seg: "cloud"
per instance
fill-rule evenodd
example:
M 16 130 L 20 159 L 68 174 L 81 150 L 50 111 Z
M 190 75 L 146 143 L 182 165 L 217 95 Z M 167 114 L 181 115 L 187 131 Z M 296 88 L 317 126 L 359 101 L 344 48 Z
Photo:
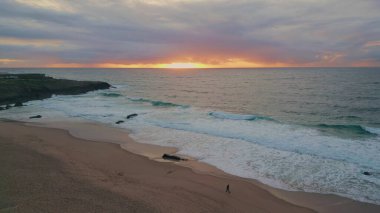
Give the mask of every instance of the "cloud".
M 36 8 L 61 12 L 73 12 L 74 10 L 74 8 L 67 4 L 68 2 L 59 1 L 51 0 L 40 0 L 36 1 L 24 0 L 15 0 L 17 3 L 31 7 Z
M 140 1 L 136 0 L 118 0 L 112 1 L 98 0 L 76 1 L 52 0 L 34 1 L 16 0 L 18 1 L 2 0 L 0 10 L 0 57 L 26 61 L 34 65 L 65 64 L 82 64 L 88 66 L 95 64 L 142 64 L 169 63 L 177 61 L 186 62 L 195 62 L 216 65 L 230 64 L 234 61 L 241 64 L 248 63 L 266 66 L 277 64 L 295 66 L 351 66 L 370 61 L 371 65 L 380 66 L 379 47 L 380 27 L 380 4 L 375 0 L 356 1 L 352 0 L 291 0 L 287 1 L 267 0 L 239 0 L 235 1 L 219 0 L 204 1 L 174 0 L 159 1 L 155 0 Z M 9 62 L 5 65 L 10 66 L 13 62 Z

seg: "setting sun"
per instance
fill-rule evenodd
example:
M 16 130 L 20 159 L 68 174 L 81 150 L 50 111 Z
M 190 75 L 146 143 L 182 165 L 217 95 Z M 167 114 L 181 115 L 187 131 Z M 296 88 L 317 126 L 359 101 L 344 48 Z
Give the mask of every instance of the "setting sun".
M 166 68 L 182 69 L 189 68 L 200 68 L 205 67 L 201 64 L 193 63 L 172 63 L 168 64 L 165 64 L 161 67 Z

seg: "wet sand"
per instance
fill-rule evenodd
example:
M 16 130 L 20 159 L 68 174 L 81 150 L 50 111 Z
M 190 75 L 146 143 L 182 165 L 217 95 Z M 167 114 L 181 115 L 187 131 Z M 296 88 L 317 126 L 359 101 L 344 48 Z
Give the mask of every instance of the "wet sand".
M 163 151 L 173 153 L 175 149 L 163 147 L 159 147 L 137 143 L 130 139 L 125 131 L 93 124 L 69 124 L 61 123 L 39 124 L 46 127 L 32 126 L 17 122 L 0 122 L 0 211 L 11 212 L 39 212 L 43 211 L 58 212 L 212 212 L 314 212 L 310 208 L 323 212 L 379 212 L 379 206 L 357 202 L 336 196 L 324 195 L 276 190 L 253 181 L 229 175 L 213 167 L 191 160 L 177 164 L 169 162 L 159 162 Z M 225 193 L 225 187 L 229 183 L 231 187 L 232 194 Z M 141 154 L 137 155 L 131 151 Z

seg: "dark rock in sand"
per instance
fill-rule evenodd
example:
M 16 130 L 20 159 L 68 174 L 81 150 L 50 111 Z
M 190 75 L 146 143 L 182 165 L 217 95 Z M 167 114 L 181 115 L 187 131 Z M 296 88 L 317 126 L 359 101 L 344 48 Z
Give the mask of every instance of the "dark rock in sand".
M 161 157 L 164 159 L 169 160 L 181 161 L 181 160 L 185 161 L 188 160 L 174 155 L 165 154 Z
M 363 174 L 369 176 L 367 175 L 371 175 L 371 173 L 369 172 L 363 172 Z
M 125 122 L 122 120 L 120 120 L 116 122 L 116 124 L 120 124 Z
M 5 109 L 4 107 L 0 107 L 0 111 L 2 110 L 6 110 Z
M 10 109 L 11 107 L 8 103 L 5 107 L 5 109 Z
M 125 118 L 130 119 L 137 116 L 139 114 L 134 113 L 129 115 Z
M 49 98 L 53 95 L 73 95 L 85 93 L 91 91 L 102 89 L 108 89 L 111 85 L 105 82 L 93 81 L 80 81 L 61 79 L 56 79 L 49 77 L 44 74 L 0 74 L 0 105 L 22 103 L 32 100 L 39 100 Z
M 43 118 L 42 117 L 41 115 L 37 115 L 35 116 L 30 116 L 29 119 L 39 118 Z
M 23 106 L 23 103 L 19 102 L 16 102 L 14 105 L 14 107 L 19 107 Z

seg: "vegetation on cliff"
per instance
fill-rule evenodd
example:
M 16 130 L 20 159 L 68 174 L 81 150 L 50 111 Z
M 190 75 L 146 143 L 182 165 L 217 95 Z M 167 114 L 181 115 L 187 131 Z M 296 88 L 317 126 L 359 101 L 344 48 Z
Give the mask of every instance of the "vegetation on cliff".
M 72 95 L 85 93 L 91 91 L 102 89 L 108 89 L 111 85 L 105 82 L 95 81 L 81 81 L 62 79 L 56 79 L 49 77 L 44 74 L 0 74 L 0 105 L 8 105 L 13 104 L 16 106 L 22 105 L 22 103 L 32 100 L 39 100 L 49 98 L 53 95 Z

